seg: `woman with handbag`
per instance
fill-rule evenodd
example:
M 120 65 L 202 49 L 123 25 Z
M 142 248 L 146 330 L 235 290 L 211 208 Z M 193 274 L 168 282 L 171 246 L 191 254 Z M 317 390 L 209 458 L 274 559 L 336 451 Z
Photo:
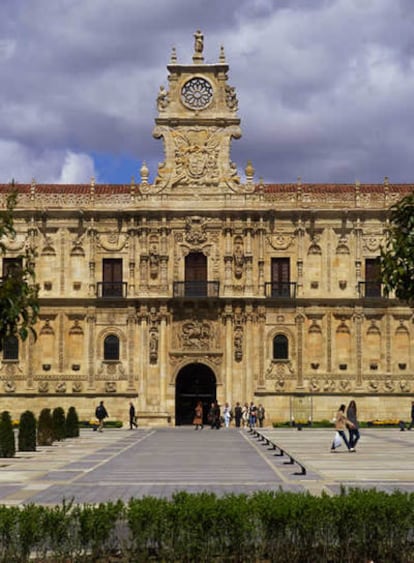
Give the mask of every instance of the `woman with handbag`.
M 345 412 L 346 406 L 345 404 L 341 404 L 336 414 L 335 421 L 335 425 L 336 433 L 341 437 L 347 448 L 349 452 L 355 452 L 355 450 L 350 444 L 347 439 L 345 431 L 347 427 L 352 429 L 353 423 L 346 417 Z M 331 452 L 335 452 L 338 445 L 334 437 L 331 447 Z

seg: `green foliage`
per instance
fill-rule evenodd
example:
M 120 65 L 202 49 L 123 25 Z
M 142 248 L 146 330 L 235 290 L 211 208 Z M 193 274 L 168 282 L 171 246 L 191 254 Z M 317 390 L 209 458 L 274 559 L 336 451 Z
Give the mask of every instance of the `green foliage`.
M 0 506 L 0 561 L 75 561 L 82 562 L 125 561 L 144 562 L 154 561 L 171 562 L 215 562 L 242 563 L 277 562 L 359 563 L 366 561 L 404 563 L 414 563 L 414 494 L 398 492 L 391 493 L 353 489 L 334 496 L 323 494 L 318 497 L 308 493 L 274 492 L 261 492 L 250 495 L 226 495 L 222 497 L 207 493 L 193 495 L 183 492 L 176 493 L 172 499 L 146 497 L 142 499 L 132 499 L 125 505 L 122 501 L 88 505 L 75 505 L 71 502 L 50 508 L 31 505 L 20 507 Z
M 15 439 L 13 427 L 11 417 L 9 411 L 2 411 L 0 419 L 0 457 L 9 458 L 14 457 L 16 452 Z
M 36 420 L 34 414 L 30 411 L 27 410 L 21 415 L 19 423 L 18 442 L 18 451 L 36 451 Z
M 387 234 L 385 246 L 381 249 L 381 278 L 387 291 L 394 291 L 398 298 L 411 304 L 414 302 L 414 192 L 401 200 L 390 208 L 390 226 Z
M 0 351 L 2 350 L 4 339 L 12 335 L 18 335 L 23 341 L 31 334 L 36 338 L 34 327 L 37 320 L 39 310 L 38 299 L 38 287 L 35 283 L 34 261 L 35 251 L 28 245 L 24 255 L 14 256 L 16 260 L 16 267 L 11 268 L 7 275 L 0 279 Z M 6 253 L 5 238 L 13 239 L 15 235 L 13 212 L 17 200 L 17 196 L 12 182 L 11 192 L 7 199 L 7 207 L 5 211 L 0 212 L 0 256 Z
M 63 440 L 66 436 L 66 419 L 64 409 L 61 407 L 56 407 L 52 413 L 53 437 L 53 439 L 59 441 Z
M 54 437 L 53 426 L 53 422 L 50 408 L 44 408 L 40 413 L 38 423 L 38 428 L 37 435 L 38 445 L 43 446 L 47 446 L 52 445 Z
M 79 420 L 77 412 L 75 407 L 71 406 L 68 410 L 66 418 L 66 437 L 70 438 L 73 437 L 79 437 Z

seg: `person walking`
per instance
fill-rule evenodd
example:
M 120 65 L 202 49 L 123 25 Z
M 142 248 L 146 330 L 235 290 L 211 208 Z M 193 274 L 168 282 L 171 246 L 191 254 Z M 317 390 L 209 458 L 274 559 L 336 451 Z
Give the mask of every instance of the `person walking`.
M 99 432 L 103 432 L 104 420 L 106 418 L 109 416 L 107 411 L 104 405 L 104 401 L 100 401 L 99 405 L 97 406 L 95 411 L 95 415 L 98 420 L 98 430 Z
M 259 427 L 262 428 L 263 428 L 263 424 L 265 417 L 265 409 L 263 405 L 261 404 L 259 404 L 257 410 L 257 418 L 259 422 Z
M 242 408 L 239 402 L 236 402 L 236 405 L 234 410 L 235 422 L 235 426 L 238 428 L 240 428 L 242 417 Z
M 133 427 L 137 428 L 138 426 L 137 422 L 137 418 L 136 414 L 135 407 L 132 401 L 130 402 L 129 413 L 129 420 L 130 430 L 134 429 L 133 428 Z
M 229 428 L 231 419 L 231 407 L 229 403 L 227 401 L 223 409 L 223 415 L 224 423 L 226 428 Z
M 193 421 L 194 429 L 198 431 L 198 428 L 203 429 L 203 409 L 202 402 L 198 401 L 194 410 L 194 416 Z
M 251 401 L 249 408 L 249 425 L 251 429 L 255 428 L 256 426 L 257 412 L 257 408 L 253 401 Z
M 353 426 L 348 425 L 349 437 L 349 444 L 351 448 L 355 449 L 357 443 L 360 438 L 359 425 L 357 417 L 357 408 L 355 400 L 351 400 L 348 406 L 346 413 L 347 418 L 351 422 Z
M 414 424 L 414 401 L 412 401 L 411 406 L 411 421 L 409 427 L 408 425 L 408 430 L 411 430 L 413 428 Z
M 341 404 L 336 414 L 335 421 L 335 428 L 337 432 L 340 436 L 344 442 L 348 450 L 348 451 L 352 452 L 356 451 L 350 445 L 346 436 L 345 431 L 347 427 L 353 427 L 353 423 L 349 421 L 345 414 L 345 410 L 346 406 L 345 404 Z M 335 452 L 337 447 L 335 444 L 335 438 L 331 446 L 331 452 Z
M 243 407 L 242 410 L 242 422 L 243 428 L 247 428 L 248 427 L 249 419 L 249 407 L 247 402 L 246 402 Z

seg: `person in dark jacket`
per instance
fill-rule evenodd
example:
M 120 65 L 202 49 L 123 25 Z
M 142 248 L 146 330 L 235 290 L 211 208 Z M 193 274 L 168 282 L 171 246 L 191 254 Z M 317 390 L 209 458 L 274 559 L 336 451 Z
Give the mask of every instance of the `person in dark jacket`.
M 413 428 L 414 424 L 414 401 L 412 401 L 411 406 L 411 421 L 409 427 L 408 425 L 408 430 L 411 430 Z
M 235 421 L 235 425 L 238 429 L 239 428 L 241 424 L 242 414 L 242 408 L 239 402 L 237 402 L 234 411 Z
M 353 426 L 348 425 L 349 439 L 349 443 L 350 447 L 355 449 L 357 443 L 360 438 L 359 425 L 357 417 L 357 408 L 355 400 L 351 400 L 348 406 L 346 413 L 347 419 L 351 422 Z
M 104 420 L 106 418 L 109 416 L 107 411 L 104 405 L 104 401 L 100 401 L 99 405 L 96 408 L 95 415 L 98 420 L 98 430 L 99 432 L 103 432 Z
M 133 428 L 133 427 L 137 428 L 138 426 L 137 422 L 137 418 L 136 414 L 135 407 L 132 401 L 130 402 L 129 413 L 129 420 L 130 430 L 134 429 Z

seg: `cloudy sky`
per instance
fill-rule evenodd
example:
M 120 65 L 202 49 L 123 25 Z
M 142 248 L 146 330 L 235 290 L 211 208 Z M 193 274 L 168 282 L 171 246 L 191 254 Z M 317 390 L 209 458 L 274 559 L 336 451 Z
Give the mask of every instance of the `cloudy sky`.
M 242 172 L 248 159 L 252 160 L 257 176 L 268 182 L 293 182 L 300 175 L 303 182 L 382 182 L 385 175 L 395 182 L 414 182 L 414 0 L 0 0 L 0 184 L 14 179 L 22 183 L 36 178 L 37 182 L 88 183 L 93 176 L 102 183 L 128 183 L 146 160 L 152 174 L 163 157 L 162 142 L 152 138 L 157 93 L 161 84 L 167 85 L 167 69 L 172 47 L 176 46 L 179 63 L 191 63 L 194 30 L 203 30 L 206 62 L 218 61 L 219 49 L 223 44 L 230 68 L 229 83 L 237 88 L 243 137 L 232 144 L 232 158 Z

